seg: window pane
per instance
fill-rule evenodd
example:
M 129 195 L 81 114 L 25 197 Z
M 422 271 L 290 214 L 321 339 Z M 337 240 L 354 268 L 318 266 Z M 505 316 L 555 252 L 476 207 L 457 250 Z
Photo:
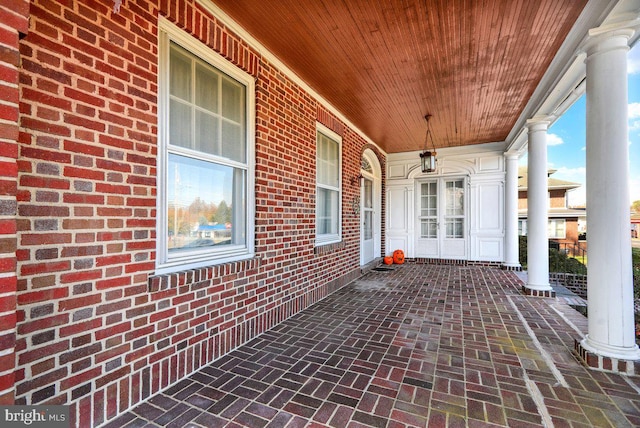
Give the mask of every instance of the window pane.
M 241 125 L 243 121 L 243 113 L 245 94 L 245 88 L 229 78 L 222 78 L 222 114 L 224 118 L 232 120 Z
M 364 207 L 367 208 L 372 208 L 373 206 L 373 183 L 372 181 L 368 179 L 364 179 L 364 186 L 363 190 L 364 196 Z
M 463 190 L 462 181 L 458 180 L 459 181 L 450 181 L 446 182 L 446 215 L 463 215 L 464 211 L 463 208 L 463 197 L 464 195 Z
M 196 150 L 215 155 L 220 155 L 218 140 L 219 119 L 215 116 L 201 111 L 196 112 Z
M 170 144 L 191 149 L 241 162 L 246 162 L 246 123 L 245 119 L 246 97 L 246 87 L 176 45 L 172 45 L 170 62 L 170 91 L 172 95 L 170 106 Z
M 222 120 L 222 156 L 240 162 L 245 162 L 245 141 L 243 128 L 239 125 Z
M 337 188 L 339 185 L 339 144 L 322 134 L 318 132 L 317 157 L 317 165 L 318 183 L 328 186 Z
M 437 238 L 437 219 L 422 219 L 421 222 L 421 238 L 429 238 L 433 239 Z
M 463 219 L 459 218 L 455 218 L 451 219 L 446 219 L 446 238 L 463 238 Z
M 437 187 L 435 182 L 430 183 L 421 183 L 421 216 L 437 216 Z
M 206 67 L 202 64 L 197 64 L 196 71 L 196 85 L 195 89 L 196 103 L 197 106 L 214 113 L 218 113 L 218 76 L 214 69 L 210 67 Z
M 361 159 L 361 169 L 365 171 L 373 174 L 373 169 L 371 165 L 367 159 L 363 157 Z
M 331 190 L 322 188 L 318 188 L 317 213 L 317 232 L 319 235 L 338 234 L 338 192 Z
M 369 240 L 373 238 L 373 212 L 371 211 L 364 211 L 364 223 L 363 227 L 364 237 L 365 240 Z
M 169 123 L 170 135 L 169 140 L 170 144 L 187 148 L 191 148 L 193 140 L 192 132 L 191 109 L 189 105 L 174 99 L 172 99 L 170 103 L 170 118 Z
M 566 237 L 566 220 L 562 219 L 552 220 L 548 220 L 548 238 L 557 238 L 562 239 Z
M 237 169 L 170 153 L 169 160 L 167 197 L 168 201 L 167 229 L 168 233 L 168 248 L 170 253 L 182 250 L 191 250 L 195 248 L 222 246 L 232 244 L 244 244 L 245 231 L 234 230 L 234 226 L 244 227 L 244 171 L 240 172 L 240 181 Z
M 170 94 L 173 96 L 178 97 L 188 102 L 191 102 L 191 59 L 188 53 L 181 48 L 172 44 L 170 58 Z

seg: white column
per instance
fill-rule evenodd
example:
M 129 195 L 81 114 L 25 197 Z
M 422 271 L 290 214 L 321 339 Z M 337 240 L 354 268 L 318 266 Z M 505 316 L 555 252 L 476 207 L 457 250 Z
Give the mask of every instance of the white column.
M 587 292 L 588 296 L 588 334 L 581 344 L 586 350 L 602 356 L 630 360 L 640 359 L 640 352 L 635 342 L 630 226 L 628 123 L 627 60 L 628 40 L 634 32 L 630 30 L 620 30 L 598 35 L 587 43 L 586 76 L 586 169 L 588 260 Z
M 504 266 L 511 268 L 520 268 L 519 255 L 518 222 L 518 154 L 508 153 L 505 156 L 506 169 L 505 190 L 505 257 Z
M 527 220 L 527 273 L 528 281 L 525 287 L 538 292 L 552 290 L 549 281 L 548 236 L 548 184 L 546 135 L 549 121 L 533 119 L 527 121 L 528 133 L 528 186 L 527 193 L 528 197 L 527 208 L 528 215 Z

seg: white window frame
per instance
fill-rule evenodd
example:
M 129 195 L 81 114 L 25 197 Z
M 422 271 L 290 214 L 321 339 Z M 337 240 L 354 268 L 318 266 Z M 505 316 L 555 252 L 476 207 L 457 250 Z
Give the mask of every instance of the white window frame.
M 467 221 L 466 210 L 467 207 L 466 198 L 467 191 L 466 186 L 466 180 L 463 178 L 455 178 L 451 179 L 444 179 L 442 183 L 443 204 L 442 208 L 443 212 L 442 219 L 445 225 L 444 232 L 444 238 L 449 239 L 464 239 L 466 234 L 466 225 Z M 461 214 L 451 214 L 447 213 L 448 206 L 450 197 L 453 197 L 454 204 L 456 201 L 455 195 L 451 195 L 448 191 L 447 185 L 450 183 L 454 184 L 454 189 L 462 189 Z M 462 236 L 456 236 L 453 233 L 450 237 L 448 225 L 453 225 L 453 229 L 455 230 L 455 225 L 460 222 L 462 222 Z M 455 186 L 459 183 L 461 187 Z
M 518 222 L 518 235 L 521 236 L 527 236 L 527 219 L 519 219 Z
M 548 238 L 553 239 L 566 239 L 566 219 L 548 219 Z M 562 232 L 563 230 L 562 236 L 556 236 L 558 229 L 558 223 L 563 225 Z M 553 233 L 550 232 L 553 230 Z
M 159 24 L 158 132 L 157 218 L 156 235 L 157 239 L 156 274 L 163 274 L 252 258 L 255 254 L 255 166 L 255 81 L 253 77 L 231 64 L 226 59 L 161 16 Z M 214 252 L 209 248 L 187 251 L 174 255 L 169 255 L 166 228 L 168 212 L 168 190 L 169 126 L 169 55 L 171 42 L 175 43 L 246 87 L 245 113 L 246 121 L 246 161 L 233 166 L 242 167 L 246 172 L 245 195 L 245 241 L 243 245 L 230 245 L 221 251 L 217 248 Z M 193 157 L 197 159 L 197 153 L 192 153 Z
M 439 194 L 438 190 L 439 182 L 438 180 L 428 180 L 430 181 L 419 182 L 418 185 L 418 232 L 420 239 L 439 239 L 439 229 L 438 225 L 439 221 Z M 423 201 L 434 200 L 435 206 L 433 207 L 423 208 Z M 425 236 L 422 232 L 424 223 L 427 225 L 427 233 Z M 427 185 L 428 194 L 423 193 L 423 185 Z M 424 215 L 422 213 L 427 210 L 433 210 L 433 213 Z M 436 193 L 430 193 L 432 189 Z M 435 227 L 429 228 L 430 224 Z
M 342 238 L 342 137 L 325 126 L 317 122 L 316 127 L 316 208 L 315 212 L 316 218 L 316 236 L 315 245 L 320 246 L 334 243 L 341 242 Z M 338 186 L 336 187 L 323 185 L 319 184 L 317 176 L 318 174 L 317 166 L 318 160 L 318 140 L 317 135 L 318 133 L 322 134 L 326 137 L 337 143 L 338 147 Z M 335 234 L 319 234 L 317 226 L 318 212 L 318 190 L 320 187 L 339 192 L 338 193 L 338 232 Z

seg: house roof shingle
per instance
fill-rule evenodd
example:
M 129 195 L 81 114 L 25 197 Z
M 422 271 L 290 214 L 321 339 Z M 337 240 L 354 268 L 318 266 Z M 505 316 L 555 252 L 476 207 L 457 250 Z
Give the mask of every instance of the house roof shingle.
M 548 169 L 548 189 L 566 189 L 568 190 L 577 188 L 582 185 L 579 183 L 573 182 L 552 178 L 551 175 L 557 171 L 554 169 Z M 518 168 L 518 190 L 527 190 L 528 186 L 528 168 L 523 166 Z

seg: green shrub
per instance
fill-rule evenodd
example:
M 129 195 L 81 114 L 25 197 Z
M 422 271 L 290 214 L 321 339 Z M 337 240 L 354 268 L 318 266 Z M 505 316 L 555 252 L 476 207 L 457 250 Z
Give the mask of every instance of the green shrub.
M 525 236 L 519 236 L 519 260 L 523 270 L 526 270 L 527 264 L 527 237 Z
M 569 256 L 555 248 L 551 247 L 549 250 L 549 272 L 559 272 L 575 274 L 586 274 L 587 270 L 586 266 L 578 260 Z M 519 259 L 523 269 L 527 268 L 527 236 L 519 236 Z M 640 258 L 640 251 L 637 256 Z
M 549 248 L 549 272 L 559 272 L 584 275 L 587 273 L 587 269 L 585 265 L 576 259 L 568 256 L 564 253 L 554 248 Z
M 632 248 L 632 257 L 633 275 L 634 291 L 634 295 L 636 298 L 640 298 L 640 248 Z

